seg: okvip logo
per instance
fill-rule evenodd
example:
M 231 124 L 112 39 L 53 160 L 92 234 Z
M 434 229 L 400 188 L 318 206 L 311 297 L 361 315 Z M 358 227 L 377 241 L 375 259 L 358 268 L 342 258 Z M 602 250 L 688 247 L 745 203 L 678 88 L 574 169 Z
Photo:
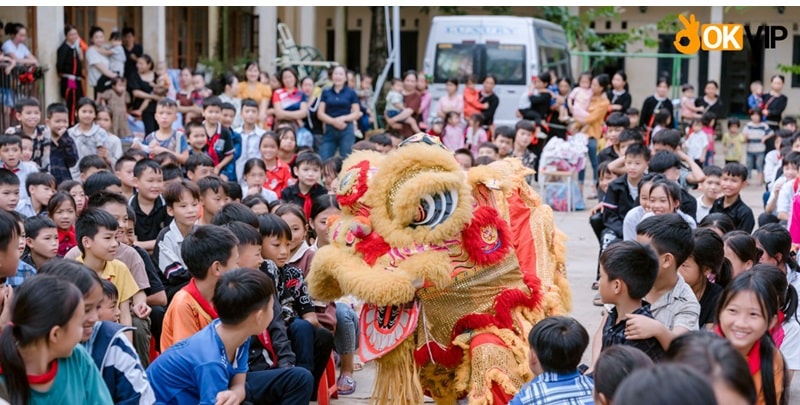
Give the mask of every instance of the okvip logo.
M 682 15 L 678 16 L 683 28 L 676 35 L 673 44 L 680 53 L 687 54 L 695 54 L 701 49 L 705 51 L 740 51 L 744 49 L 744 43 L 745 37 L 751 45 L 763 40 L 764 49 L 775 49 L 776 42 L 786 39 L 789 31 L 783 26 L 765 25 L 759 25 L 755 35 L 751 31 L 751 27 L 740 24 L 701 24 L 692 13 L 688 19 Z

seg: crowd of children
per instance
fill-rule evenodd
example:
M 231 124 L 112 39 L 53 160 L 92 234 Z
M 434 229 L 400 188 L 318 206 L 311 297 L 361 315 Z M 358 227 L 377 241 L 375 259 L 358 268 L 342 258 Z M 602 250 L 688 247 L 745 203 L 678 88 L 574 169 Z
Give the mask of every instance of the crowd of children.
M 6 287 L 0 297 L 0 365 L 11 403 L 87 402 L 192 403 L 306 403 L 316 397 L 318 384 L 333 354 L 339 364 L 338 392 L 344 396 L 356 390 L 358 327 L 355 302 L 319 302 L 309 295 L 305 281 L 316 250 L 330 242 L 325 222 L 340 212 L 333 193 L 343 160 L 338 156 L 323 161 L 295 125 L 277 124 L 274 131 L 263 128 L 263 102 L 247 97 L 236 104 L 230 101 L 234 80 L 223 98 L 211 95 L 202 99 L 201 121 L 189 121 L 177 131 L 179 104 L 168 98 L 154 101 L 157 130 L 128 145 L 113 111 L 125 102 L 111 88 L 100 105 L 85 97 L 76 103 L 76 117 L 70 117 L 66 106 L 57 102 L 44 109 L 45 125 L 39 125 L 43 107 L 34 99 L 22 99 L 16 107 L 20 124 L 0 136 L 0 269 Z M 532 405 L 570 397 L 570 403 L 653 402 L 713 403 L 715 397 L 774 405 L 786 403 L 786 386 L 800 366 L 800 324 L 796 312 L 800 270 L 792 255 L 794 223 L 800 236 L 800 199 L 794 200 L 800 183 L 800 138 L 793 120 L 785 119 L 777 131 L 764 120 L 767 108 L 754 108 L 746 125 L 729 118 L 722 140 L 726 165 L 714 166 L 715 112 L 714 83 L 699 103 L 690 85 L 682 87 L 680 129 L 674 129 L 663 83 L 645 103 L 643 129 L 636 109 L 609 108 L 604 131 L 605 147 L 597 152 L 598 201 L 590 220 L 600 245 L 594 303 L 605 308 L 593 340 L 591 364 L 580 366 L 580 358 L 589 345 L 589 333 L 573 319 L 552 316 L 539 322 L 530 333 L 530 367 L 536 376 L 511 403 Z M 536 172 L 546 138 L 554 134 L 542 117 L 552 111 L 551 74 L 536 78 L 516 126 L 485 126 L 483 95 L 470 80 L 461 101 L 430 121 L 429 133 L 439 136 L 464 169 L 512 156 Z M 592 107 L 594 81 L 587 77 L 564 97 L 564 106 L 578 122 Z M 414 112 L 403 104 L 403 82 L 396 80 L 387 97 L 387 117 L 419 129 Z M 764 215 L 757 220 L 741 196 L 754 168 L 766 186 Z M 403 139 L 394 133 L 376 134 L 353 146 L 387 154 Z M 615 74 L 611 94 L 616 100 L 625 94 Z M 642 391 L 642 381 L 659 381 L 659 390 Z M 720 367 L 684 359 L 702 357 Z M 50 302 L 64 302 L 54 311 Z

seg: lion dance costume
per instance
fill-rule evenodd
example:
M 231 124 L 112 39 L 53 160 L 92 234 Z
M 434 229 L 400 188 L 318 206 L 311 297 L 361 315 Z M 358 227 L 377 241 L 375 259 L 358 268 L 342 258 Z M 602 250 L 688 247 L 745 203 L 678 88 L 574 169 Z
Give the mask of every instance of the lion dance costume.
M 378 404 L 421 404 L 425 393 L 441 404 L 453 404 L 464 397 L 472 404 L 506 404 L 532 376 L 529 369 L 527 335 L 534 324 L 546 316 L 564 314 L 570 310 L 571 297 L 565 274 L 563 236 L 554 228 L 552 211 L 525 182 L 525 176 L 533 173 L 514 158 L 471 169 L 466 175 L 449 151 L 436 139 L 419 133 L 403 142 L 398 149 L 385 156 L 371 151 L 357 151 L 345 160 L 336 192 L 343 214 L 328 221 L 331 244 L 320 249 L 313 262 L 308 281 L 312 297 L 328 301 L 350 294 L 366 302 L 360 315 L 360 355 L 363 361 L 376 360 L 377 374 L 371 402 Z

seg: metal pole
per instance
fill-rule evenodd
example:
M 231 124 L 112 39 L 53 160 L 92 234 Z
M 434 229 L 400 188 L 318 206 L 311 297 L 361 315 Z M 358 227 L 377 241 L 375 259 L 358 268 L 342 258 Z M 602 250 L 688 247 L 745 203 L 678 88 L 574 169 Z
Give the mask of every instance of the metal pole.
M 393 47 L 391 31 L 390 17 L 390 13 L 389 6 L 384 6 L 384 14 L 385 22 L 387 49 L 387 59 L 392 53 Z
M 393 38 L 393 50 L 394 58 L 392 58 L 392 63 L 394 63 L 394 77 L 399 78 L 401 77 L 400 54 L 401 45 L 400 44 L 400 10 L 399 6 L 393 6 L 393 32 L 392 30 Z

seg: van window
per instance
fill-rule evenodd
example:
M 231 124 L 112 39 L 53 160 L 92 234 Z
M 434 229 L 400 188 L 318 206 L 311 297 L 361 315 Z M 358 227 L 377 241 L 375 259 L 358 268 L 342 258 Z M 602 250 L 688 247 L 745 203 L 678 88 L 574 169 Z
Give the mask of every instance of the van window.
M 541 64 L 540 72 L 544 72 L 553 69 L 559 78 L 566 77 L 570 77 L 569 62 L 569 56 L 566 50 L 562 48 L 545 47 L 541 46 L 539 48 L 539 60 Z
M 444 83 L 449 77 L 454 77 L 463 82 L 471 75 L 475 75 L 479 80 L 489 72 L 496 76 L 498 85 L 504 84 L 509 85 L 524 85 L 526 81 L 526 70 L 525 61 L 526 49 L 525 45 L 492 44 L 463 44 L 439 43 L 436 50 L 434 70 L 434 83 Z
M 479 73 L 474 66 L 477 44 L 459 44 L 439 43 L 437 47 L 435 58 L 434 79 L 434 83 L 443 83 L 449 78 L 458 78 L 460 82 L 464 82 L 471 74 L 479 75 Z
M 487 44 L 485 50 L 486 53 L 484 74 L 491 73 L 496 76 L 498 85 L 504 84 L 509 85 L 526 85 L 525 49 L 525 45 Z

